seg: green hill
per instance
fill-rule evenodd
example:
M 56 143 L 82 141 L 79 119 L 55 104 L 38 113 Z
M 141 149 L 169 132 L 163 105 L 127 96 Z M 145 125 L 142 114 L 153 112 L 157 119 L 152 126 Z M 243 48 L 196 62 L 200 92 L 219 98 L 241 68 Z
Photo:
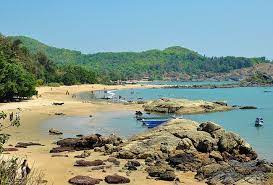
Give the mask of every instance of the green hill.
M 230 56 L 226 57 L 206 57 L 199 54 L 198 53 L 183 47 L 177 46 L 170 47 L 163 50 L 151 50 L 140 52 L 104 52 L 93 54 L 83 54 L 80 52 L 66 49 L 62 49 L 48 46 L 36 40 L 22 36 L 18 36 L 14 37 L 8 37 L 13 40 L 20 39 L 23 43 L 23 45 L 33 53 L 41 52 L 46 54 L 48 58 L 58 64 L 70 63 L 81 65 L 96 71 L 107 79 L 117 80 L 118 79 L 139 79 L 145 77 L 149 77 L 153 79 L 172 78 L 183 79 L 187 76 L 203 75 L 209 73 L 219 73 L 228 72 L 235 69 L 239 69 L 252 66 L 257 63 L 270 62 L 263 57 L 257 58 L 234 57 Z

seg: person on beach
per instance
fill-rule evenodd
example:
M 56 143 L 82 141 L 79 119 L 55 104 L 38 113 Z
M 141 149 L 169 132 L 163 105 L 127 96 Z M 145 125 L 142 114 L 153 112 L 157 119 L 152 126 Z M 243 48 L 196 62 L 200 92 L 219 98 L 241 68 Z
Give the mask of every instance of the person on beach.
M 11 113 L 10 114 L 9 119 L 10 117 L 10 122 L 13 121 L 13 116 L 14 116 L 13 112 Z
M 20 120 L 20 113 L 18 112 L 16 112 L 15 117 L 16 120 Z
M 21 166 L 21 170 L 22 180 L 25 181 L 26 181 L 27 177 L 29 174 L 31 170 L 28 165 L 27 160 L 24 160 Z
M 69 91 L 67 89 L 66 94 L 67 95 L 69 95 Z

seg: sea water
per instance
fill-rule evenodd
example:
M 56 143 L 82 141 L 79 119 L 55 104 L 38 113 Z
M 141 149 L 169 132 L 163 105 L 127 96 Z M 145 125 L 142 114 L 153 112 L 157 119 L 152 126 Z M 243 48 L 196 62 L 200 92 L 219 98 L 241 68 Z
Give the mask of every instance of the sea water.
M 244 88 L 202 89 L 190 89 L 168 88 L 144 89 L 146 88 L 111 91 L 111 96 L 120 96 L 126 100 L 139 100 L 137 99 L 149 100 L 161 98 L 184 98 L 194 100 L 223 101 L 231 105 L 247 106 L 246 105 L 256 106 L 259 109 L 247 110 L 236 110 L 224 112 L 209 113 L 190 115 L 185 115 L 184 117 L 201 122 L 206 121 L 212 121 L 221 125 L 226 129 L 238 133 L 250 143 L 258 153 L 260 158 L 264 158 L 273 162 L 273 87 L 246 87 Z M 95 114 L 93 118 L 85 117 L 57 117 L 46 122 L 43 127 L 47 129 L 53 127 L 64 131 L 64 137 L 70 136 L 75 136 L 75 134 L 84 134 L 97 133 L 106 134 L 115 133 L 124 137 L 128 137 L 148 129 L 139 122 L 134 119 L 134 112 L 130 111 L 115 111 L 113 112 L 108 112 Z M 263 127 L 255 127 L 254 124 L 256 117 L 262 117 L 265 123 Z M 93 94 L 92 96 L 88 93 L 84 93 L 80 96 L 86 100 L 95 98 Z

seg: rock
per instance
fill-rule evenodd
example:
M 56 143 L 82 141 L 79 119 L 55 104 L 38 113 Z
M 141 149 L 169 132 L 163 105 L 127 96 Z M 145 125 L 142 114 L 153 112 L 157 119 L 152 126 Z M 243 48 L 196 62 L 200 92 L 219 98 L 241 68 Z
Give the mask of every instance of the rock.
M 160 174 L 159 178 L 160 180 L 169 181 L 174 181 L 176 178 L 176 176 L 174 172 L 172 171 L 167 171 L 164 173 Z
M 29 142 L 24 143 L 26 142 L 18 142 L 15 147 L 18 148 L 27 148 L 29 146 L 43 146 L 43 145 L 39 143 Z
M 227 103 L 223 102 L 215 101 L 217 102 L 213 102 L 213 103 L 224 106 L 228 106 Z
M 67 181 L 71 184 L 78 185 L 93 185 L 101 183 L 99 182 L 103 180 L 99 179 L 92 178 L 88 176 L 83 176 L 79 175 L 77 176 L 76 176 L 68 180 L 70 181 Z
M 56 105 L 63 105 L 65 103 L 63 102 L 54 102 L 51 104 Z
M 219 111 L 230 110 L 233 108 L 232 107 L 219 103 L 208 102 L 199 100 L 190 100 L 182 99 L 160 98 L 162 99 L 146 102 L 143 106 L 145 111 L 154 112 L 166 113 L 187 114 L 197 113 L 206 112 Z
M 133 159 L 134 158 L 134 154 L 132 152 L 128 151 L 123 151 L 118 153 L 118 158 L 125 159 Z
M 210 164 L 205 166 L 204 166 L 198 169 L 197 171 L 197 175 L 203 174 L 201 175 L 205 178 L 207 178 L 211 176 L 215 173 L 220 171 L 224 171 L 223 170 L 228 168 L 229 167 L 228 165 L 218 164 Z
M 243 106 L 239 107 L 239 109 L 257 109 L 257 107 L 253 106 Z
M 110 162 L 117 166 L 121 165 L 120 164 L 120 160 L 119 162 L 117 159 L 113 157 L 109 157 L 106 161 Z
M 205 131 L 206 132 L 211 133 L 217 130 L 222 129 L 223 129 L 221 126 L 215 123 L 211 122 L 203 122 L 205 123 L 201 123 L 197 129 L 197 130 L 201 131 Z
M 51 155 L 51 157 L 70 157 L 67 155 L 58 154 L 55 154 Z
M 129 170 L 137 170 L 137 167 L 141 166 L 140 165 L 140 163 L 138 161 L 134 160 L 130 161 L 129 161 L 125 164 L 125 168 Z
M 222 151 L 226 151 L 230 152 L 231 151 L 239 145 L 243 143 L 244 142 L 240 136 L 234 133 L 230 132 L 225 132 L 219 140 L 218 146 L 219 144 L 219 150 Z
M 193 145 L 192 141 L 188 138 L 185 138 L 181 139 L 181 140 L 178 144 L 176 148 L 176 150 L 188 150 L 193 147 Z
M 94 152 L 105 152 L 105 147 L 103 146 L 101 147 L 96 147 L 94 148 Z
M 83 137 L 85 135 L 81 134 L 77 134 L 76 137 Z
M 85 158 L 90 156 L 91 155 L 91 151 L 87 151 L 85 150 L 82 154 L 74 156 L 76 157 L 74 158 Z
M 49 131 L 49 134 L 56 135 L 62 135 L 63 133 L 53 128 L 52 127 Z
M 119 184 L 130 183 L 130 179 L 116 174 L 112 175 L 109 175 L 105 177 L 105 182 L 107 182 L 109 184 Z
M 59 144 L 59 148 L 56 148 L 52 149 L 52 152 L 65 151 L 67 148 L 70 152 L 70 150 L 77 150 L 75 151 L 82 150 L 88 150 L 93 149 L 96 147 L 102 147 L 106 145 L 107 144 L 112 144 L 115 146 L 116 146 L 122 143 L 122 139 L 121 138 L 114 135 L 111 135 L 107 137 L 102 136 L 99 134 L 95 134 L 91 135 L 78 138 L 68 138 L 60 140 L 57 143 L 58 146 Z
M 159 162 L 152 166 L 148 166 L 146 169 L 146 170 L 151 177 L 160 177 L 160 175 L 165 173 L 167 171 L 173 171 L 173 169 L 171 168 L 166 164 Z
M 75 151 L 73 147 L 54 147 L 56 148 L 52 148 L 50 151 L 50 153 L 58 153 L 67 151 L 70 152 L 74 152 Z
M 6 152 L 11 152 L 18 151 L 18 148 L 3 148 L 3 151 Z
M 201 167 L 202 165 L 202 160 L 198 159 L 198 157 L 191 153 L 183 153 L 179 154 L 172 156 L 167 159 L 168 162 L 169 160 L 169 165 L 178 169 L 182 171 L 195 171 Z
M 106 167 L 104 166 L 94 166 L 96 167 L 92 167 L 91 170 L 102 170 Z
M 66 114 L 60 112 L 56 112 L 55 115 L 62 116 Z
M 84 167 L 89 166 L 96 166 L 105 165 L 105 163 L 101 160 L 88 161 L 84 160 L 77 160 L 74 166 L 80 166 Z
M 210 151 L 209 157 L 212 158 L 213 158 L 217 161 L 223 161 L 223 158 L 221 154 L 219 153 L 221 152 L 216 151 L 212 151 L 211 153 Z
M 105 144 L 104 149 L 105 147 L 105 153 L 108 154 L 113 154 L 111 153 L 116 152 L 120 150 L 120 148 L 116 146 L 115 146 L 112 144 Z

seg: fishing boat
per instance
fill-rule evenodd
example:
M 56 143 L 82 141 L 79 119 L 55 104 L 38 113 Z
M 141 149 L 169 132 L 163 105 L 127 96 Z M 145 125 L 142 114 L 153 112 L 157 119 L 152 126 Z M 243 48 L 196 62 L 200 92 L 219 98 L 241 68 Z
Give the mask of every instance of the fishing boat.
M 258 127 L 263 126 L 264 122 L 263 118 L 257 117 L 259 118 L 256 118 L 255 122 L 255 126 Z
M 170 120 L 171 119 L 142 119 L 143 124 L 149 128 L 153 128 L 157 126 Z

